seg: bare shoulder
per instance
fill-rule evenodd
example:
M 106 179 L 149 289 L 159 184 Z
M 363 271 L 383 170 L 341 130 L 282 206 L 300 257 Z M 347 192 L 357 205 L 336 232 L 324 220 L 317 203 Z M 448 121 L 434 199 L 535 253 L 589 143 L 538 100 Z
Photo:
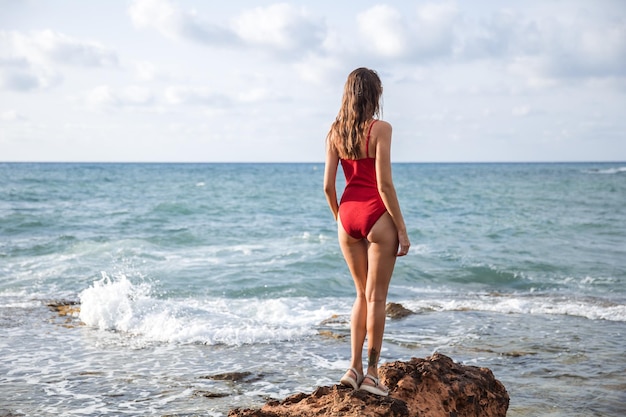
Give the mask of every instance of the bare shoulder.
M 392 127 L 389 122 L 383 120 L 379 120 L 372 126 L 372 135 L 377 138 L 386 139 L 391 139 Z

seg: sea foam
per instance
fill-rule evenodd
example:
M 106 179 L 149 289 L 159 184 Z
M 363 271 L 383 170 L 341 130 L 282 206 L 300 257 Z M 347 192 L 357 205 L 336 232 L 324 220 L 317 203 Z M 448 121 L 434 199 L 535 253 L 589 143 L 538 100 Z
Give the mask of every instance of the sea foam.
M 79 317 L 86 325 L 102 330 L 117 331 L 142 338 L 147 342 L 197 343 L 234 345 L 264 343 L 299 339 L 316 333 L 315 327 L 323 320 L 336 313 L 305 298 L 259 299 L 213 299 L 191 298 L 179 299 L 159 298 L 154 295 L 150 284 L 146 282 L 134 284 L 127 276 L 120 274 L 112 278 L 103 272 L 102 277 L 80 293 L 81 309 Z
M 585 171 L 588 173 L 595 174 L 603 174 L 607 175 L 620 174 L 626 174 L 626 165 L 625 167 L 621 167 L 602 169 L 597 169 L 589 170 Z
M 588 297 L 580 299 L 564 297 L 559 297 L 540 295 L 490 294 L 471 294 L 466 297 L 451 297 L 447 299 L 439 299 L 433 298 L 417 301 L 406 301 L 407 307 L 420 311 L 480 311 L 507 314 L 553 315 L 566 315 L 586 318 L 591 320 L 626 321 L 626 305 L 614 303 Z

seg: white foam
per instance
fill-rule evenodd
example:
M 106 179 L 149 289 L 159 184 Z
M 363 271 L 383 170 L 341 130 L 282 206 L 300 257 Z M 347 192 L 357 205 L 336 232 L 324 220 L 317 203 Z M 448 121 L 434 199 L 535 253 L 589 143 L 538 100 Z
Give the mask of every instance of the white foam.
M 141 310 L 147 308 L 146 304 L 150 304 L 149 292 L 150 288 L 145 284 L 133 285 L 124 275 L 120 275 L 117 280 L 111 280 L 106 273 L 102 271 L 102 279 L 93 283 L 93 286 L 81 292 L 79 296 L 81 301 L 81 309 L 79 317 L 85 324 L 103 329 L 119 330 L 129 332 L 137 326 L 137 315 Z
M 626 173 L 626 167 L 618 167 L 614 168 L 602 169 L 590 170 L 586 171 L 587 173 L 596 174 L 602 174 L 609 175 Z
M 98 329 L 119 331 L 151 341 L 183 343 L 195 343 L 237 345 L 293 340 L 315 334 L 317 324 L 336 313 L 305 298 L 261 299 L 161 299 L 153 297 L 149 283 L 133 284 L 126 276 L 121 275 L 111 278 L 104 272 L 103 277 L 91 286 L 80 293 L 81 307 L 79 318 L 87 325 Z
M 536 295 L 500 295 L 476 294 L 476 295 L 464 298 L 446 299 L 428 299 L 417 301 L 407 301 L 406 306 L 415 310 L 454 311 L 483 311 L 507 314 L 523 314 L 538 315 L 542 314 L 579 316 L 593 320 L 626 321 L 626 305 L 613 303 L 591 298 L 582 299 Z

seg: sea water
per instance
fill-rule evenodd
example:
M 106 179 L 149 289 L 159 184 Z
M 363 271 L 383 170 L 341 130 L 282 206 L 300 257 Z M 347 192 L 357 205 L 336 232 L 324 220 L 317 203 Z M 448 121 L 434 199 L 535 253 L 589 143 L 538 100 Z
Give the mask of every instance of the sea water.
M 259 406 L 267 400 L 336 383 L 349 363 L 349 316 L 355 290 L 336 240 L 336 228 L 322 192 L 323 164 L 0 164 L 0 415 L 74 416 L 225 416 L 230 408 Z M 387 301 L 399 303 L 417 313 L 401 320 L 387 319 L 381 363 L 443 353 L 464 364 L 489 367 L 511 394 L 509 416 L 626 416 L 626 163 L 570 163 L 566 164 L 395 164 L 392 172 L 412 243 L 410 254 L 398 260 Z M 236 372 L 243 377 L 234 381 L 213 377 Z M 69 312 L 62 316 L 51 306 L 69 305 Z

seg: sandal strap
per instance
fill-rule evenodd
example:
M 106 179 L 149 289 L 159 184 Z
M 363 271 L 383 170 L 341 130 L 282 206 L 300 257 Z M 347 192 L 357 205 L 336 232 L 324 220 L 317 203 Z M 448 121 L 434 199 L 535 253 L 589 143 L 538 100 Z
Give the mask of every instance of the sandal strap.
M 377 378 L 369 374 L 366 374 L 363 379 L 368 378 L 374 382 L 374 386 L 377 387 L 378 387 L 379 383 L 379 378 Z
M 350 368 L 347 370 L 353 372 L 356 377 L 355 379 L 359 385 L 361 385 L 360 384 L 364 378 L 364 376 L 358 372 L 355 368 Z

